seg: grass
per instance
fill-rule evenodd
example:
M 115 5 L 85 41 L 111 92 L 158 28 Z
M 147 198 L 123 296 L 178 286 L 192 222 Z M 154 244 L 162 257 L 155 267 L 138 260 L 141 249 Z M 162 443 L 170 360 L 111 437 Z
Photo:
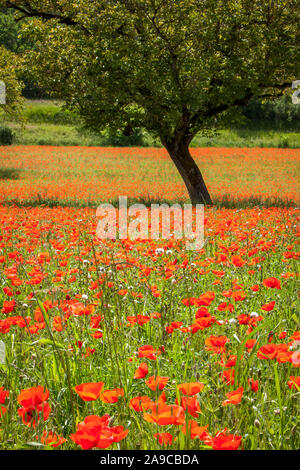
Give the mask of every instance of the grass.
M 48 145 L 71 146 L 105 146 L 110 145 L 110 138 L 106 132 L 99 133 L 85 132 L 80 131 L 79 119 L 76 115 L 62 109 L 62 103 L 58 101 L 36 100 L 26 102 L 24 115 L 26 124 L 23 129 L 18 128 L 14 122 L 9 125 L 15 130 L 15 143 L 18 145 Z M 192 147 L 251 147 L 300 148 L 300 133 L 299 129 L 296 125 L 288 130 L 274 130 L 266 128 L 250 129 L 224 129 L 211 136 L 206 136 L 199 134 L 195 137 L 192 143 Z M 144 146 L 160 146 L 159 141 L 152 138 L 147 132 L 143 132 L 142 142 Z M 124 146 L 129 144 L 124 138 Z M 140 141 L 137 145 L 141 145 Z

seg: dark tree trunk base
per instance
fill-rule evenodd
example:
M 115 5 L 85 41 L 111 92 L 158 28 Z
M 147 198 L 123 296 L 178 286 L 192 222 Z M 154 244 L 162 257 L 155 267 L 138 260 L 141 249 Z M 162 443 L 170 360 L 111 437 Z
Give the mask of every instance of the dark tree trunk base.
M 171 158 L 184 181 L 193 205 L 200 204 L 209 205 L 213 205 L 211 198 L 204 181 L 201 172 L 192 157 L 189 150 L 189 142 L 182 140 L 178 141 L 174 140 L 171 144 L 164 144 Z

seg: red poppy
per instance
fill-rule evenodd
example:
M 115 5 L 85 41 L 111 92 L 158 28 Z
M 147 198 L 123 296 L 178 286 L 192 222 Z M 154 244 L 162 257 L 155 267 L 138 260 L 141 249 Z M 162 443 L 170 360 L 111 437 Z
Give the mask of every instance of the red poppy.
M 104 382 L 99 382 L 95 383 L 91 382 L 92 383 L 85 383 L 75 386 L 74 389 L 79 396 L 85 401 L 92 401 L 97 400 L 100 396 L 101 391 L 104 385 Z
M 254 378 L 250 378 L 248 381 L 249 385 L 251 386 L 251 390 L 254 392 L 257 392 L 259 387 L 259 381 L 257 380 L 252 379 Z
M 129 407 L 138 412 L 144 411 L 145 410 L 147 405 L 152 403 L 152 401 L 150 397 L 146 396 L 138 396 L 131 399 L 130 399 L 129 403 Z
M 259 349 L 257 352 L 257 357 L 261 359 L 270 360 L 274 359 L 276 357 L 278 350 L 277 351 L 277 346 L 274 344 L 268 344 L 259 348 Z
M 300 352 L 295 352 L 291 354 L 291 362 L 294 367 L 300 367 Z
M 185 435 L 188 431 L 188 435 L 192 438 L 190 439 L 194 439 L 197 437 L 201 440 L 206 441 L 210 440 L 210 437 L 208 432 L 207 431 L 208 425 L 204 426 L 199 426 L 197 422 L 193 420 L 188 420 L 181 429 Z
M 147 380 L 145 381 L 146 385 L 152 390 L 154 391 L 158 388 L 159 390 L 163 390 L 167 383 L 169 379 L 169 377 L 164 377 L 158 376 L 156 377 L 152 376 Z
M 124 429 L 123 426 L 109 427 L 110 415 L 105 415 L 102 417 L 92 415 L 85 418 L 84 421 L 78 424 L 76 433 L 69 436 L 76 444 L 81 446 L 85 450 L 87 450 L 95 447 L 104 449 L 110 447 L 113 443 L 118 442 L 125 438 L 129 431 Z
M 199 382 L 191 382 L 187 383 L 183 383 L 178 385 L 178 390 L 185 395 L 187 395 L 192 396 L 197 394 L 202 391 L 205 385 L 203 383 Z
M 3 303 L 3 307 L 1 311 L 3 314 L 7 314 L 13 312 L 14 309 L 16 304 L 15 300 L 7 301 L 5 300 Z
M 225 336 L 218 336 L 220 337 L 215 336 L 211 336 L 205 339 L 205 349 L 209 351 L 212 351 L 218 354 L 226 353 L 225 352 L 225 345 L 231 340 Z
M 54 434 L 56 433 L 51 432 L 47 433 L 47 431 L 44 431 L 41 438 L 41 443 L 47 446 L 51 446 L 51 447 L 55 448 L 61 445 L 65 442 L 66 442 L 66 439 L 59 435 Z
M 226 434 L 226 430 L 223 431 L 218 433 L 217 432 L 216 436 L 211 439 L 211 444 L 213 449 L 216 450 L 236 450 L 238 449 L 240 445 L 242 440 L 242 436 L 238 436 L 230 434 Z
M 141 379 L 145 377 L 148 373 L 148 365 L 146 363 L 142 362 L 139 366 L 135 372 L 134 377 L 134 379 Z
M 199 403 L 196 397 L 190 397 L 182 396 L 179 402 L 176 398 L 176 404 L 182 406 L 186 412 L 187 411 L 192 417 L 198 418 L 199 414 L 202 413 Z
M 235 405 L 240 403 L 243 395 L 244 389 L 242 386 L 238 388 L 238 389 L 228 393 L 226 395 L 228 399 L 222 402 L 222 406 L 227 406 L 225 405 L 233 404 Z
M 119 388 L 114 388 L 116 389 L 108 390 L 104 390 L 104 391 L 100 393 L 100 398 L 104 403 L 108 403 L 112 404 L 117 402 L 119 398 L 119 397 L 124 396 L 124 390 Z
M 48 419 L 51 409 L 49 405 L 46 400 L 49 398 L 49 392 L 46 388 L 45 392 L 42 386 L 38 386 L 27 389 L 22 390 L 17 398 L 18 402 L 22 407 L 18 409 L 18 413 L 22 418 L 22 420 L 25 425 L 35 427 L 36 423 L 40 418 L 42 416 L 45 422 Z
M 176 405 L 167 405 L 164 403 L 154 403 L 147 406 L 147 411 L 151 411 L 144 413 L 144 418 L 147 422 L 154 423 L 165 426 L 166 425 L 180 425 L 184 424 L 185 420 L 185 413 L 183 407 Z
M 274 277 L 269 277 L 271 278 L 265 278 L 267 279 L 263 280 L 263 285 L 267 287 L 272 288 L 281 289 L 281 285 L 279 280 L 278 279 Z
M 232 369 L 228 369 L 223 371 L 222 376 L 222 381 L 227 383 L 225 384 L 227 385 L 233 385 L 235 380 L 234 375 L 235 371 L 233 367 Z
M 275 305 L 275 301 L 272 301 L 268 303 L 263 305 L 261 308 L 262 310 L 267 311 L 268 311 L 268 312 L 273 310 Z
M 288 385 L 290 389 L 295 389 L 299 391 L 300 389 L 300 376 L 297 377 L 293 376 L 289 376 L 290 380 L 288 381 Z
M 4 404 L 6 399 L 9 395 L 9 391 L 4 390 L 4 387 L 0 387 L 0 404 Z
M 154 434 L 154 436 L 158 441 L 160 445 L 165 445 L 163 446 L 171 445 L 174 439 L 172 435 L 173 434 L 167 433 L 169 432 L 166 432 L 162 433 L 158 433 Z
M 161 354 L 161 351 L 157 349 L 150 345 L 144 345 L 146 346 L 141 346 L 138 350 L 138 357 L 141 358 L 147 358 L 151 360 L 155 360 L 157 359 L 157 355 Z

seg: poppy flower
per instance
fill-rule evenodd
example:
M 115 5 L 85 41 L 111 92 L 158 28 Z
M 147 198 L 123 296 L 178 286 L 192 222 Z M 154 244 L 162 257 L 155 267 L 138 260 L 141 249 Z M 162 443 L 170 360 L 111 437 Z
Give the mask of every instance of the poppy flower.
M 2 406 L 5 403 L 6 399 L 9 395 L 9 391 L 4 390 L 4 387 L 0 387 L 0 417 L 6 413 L 7 409 L 6 407 Z
M 254 339 L 249 339 L 251 340 L 247 340 L 245 344 L 245 348 L 248 349 L 248 353 L 249 352 L 252 350 L 256 343 L 256 340 Z
M 226 430 L 216 434 L 216 436 L 211 439 L 211 444 L 213 449 L 216 450 L 236 450 L 240 447 L 242 439 L 242 436 L 238 436 L 231 434 L 226 434 Z
M 237 302 L 238 301 L 242 301 L 246 298 L 247 294 L 243 291 L 234 291 L 233 293 L 232 291 L 231 297 L 233 300 Z
M 47 446 L 51 446 L 51 447 L 55 448 L 61 445 L 65 442 L 66 442 L 66 439 L 59 435 L 54 434 L 56 433 L 51 432 L 47 433 L 47 431 L 44 431 L 41 438 L 41 443 Z
M 144 411 L 147 404 L 151 404 L 152 402 L 151 398 L 147 396 L 136 396 L 138 397 L 133 397 L 129 402 L 129 407 L 138 412 Z
M 7 314 L 13 312 L 16 304 L 15 300 L 7 301 L 5 300 L 3 303 L 3 307 L 1 311 L 3 314 Z
M 48 400 L 49 396 L 49 392 L 46 388 L 45 392 L 43 386 L 38 386 L 36 387 L 32 387 L 28 389 L 23 389 L 17 398 L 19 404 L 23 406 L 28 408 L 30 407 L 34 407 Z
M 279 280 L 276 278 L 274 277 L 270 277 L 264 280 L 263 281 L 263 285 L 267 287 L 272 288 L 281 289 L 281 285 Z
M 101 339 L 103 337 L 103 333 L 99 330 L 94 333 L 90 333 L 92 334 L 90 335 L 96 339 Z
M 198 299 L 197 297 L 194 301 L 194 305 L 199 306 L 209 306 L 215 298 L 215 294 L 213 291 L 209 291 L 202 294 Z
M 180 384 L 177 386 L 179 391 L 185 395 L 187 395 L 192 396 L 197 394 L 202 391 L 205 385 L 203 383 L 199 382 L 190 382 L 188 383 L 184 383 Z
M 292 352 L 291 358 L 291 362 L 294 367 L 300 367 L 300 352 L 294 352 L 293 354 Z
M 6 286 L 6 287 L 3 288 L 3 291 L 6 295 L 11 297 L 12 295 L 13 297 L 13 292 L 10 288 Z
M 228 358 L 224 357 L 217 363 L 219 364 L 223 367 L 226 368 L 230 368 L 234 367 L 236 363 L 237 357 L 236 355 L 230 355 Z M 243 357 L 244 356 L 241 356 L 241 360 Z
M 254 378 L 250 378 L 248 381 L 249 385 L 251 386 L 251 390 L 254 392 L 257 392 L 259 387 L 259 381 L 257 380 L 252 379 Z
M 180 401 L 176 399 L 176 404 L 182 406 L 184 410 L 188 412 L 192 417 L 198 418 L 198 415 L 203 412 L 201 411 L 199 403 L 196 397 L 191 397 L 181 396 Z
M 205 349 L 209 351 L 213 351 L 215 353 L 220 354 L 225 353 L 225 345 L 231 340 L 225 336 L 218 336 L 220 337 L 215 336 L 211 336 L 205 339 Z
M 100 398 L 104 403 L 108 403 L 112 404 L 117 402 L 119 398 L 119 397 L 124 396 L 124 390 L 119 388 L 114 388 L 116 389 L 109 390 L 105 390 L 101 393 L 100 394 Z
M 167 433 L 169 432 L 165 432 L 163 433 L 158 433 L 154 434 L 154 436 L 158 441 L 159 444 L 164 446 L 171 445 L 174 439 L 172 435 L 173 434 Z
M 124 429 L 123 426 L 109 427 L 110 415 L 105 415 L 101 417 L 94 415 L 90 415 L 84 419 L 84 421 L 78 424 L 76 433 L 70 435 L 70 439 L 74 441 L 78 445 L 79 445 L 85 450 L 91 449 L 95 447 L 104 449 L 110 447 L 114 442 L 119 442 L 126 437 L 129 431 Z
M 91 382 L 92 383 L 85 383 L 75 386 L 74 389 L 79 396 L 85 401 L 92 401 L 97 400 L 100 396 L 100 394 L 104 385 L 104 382 L 99 382 L 95 383 Z
M 222 376 L 222 381 L 227 383 L 225 384 L 227 385 L 234 385 L 235 377 L 235 371 L 233 367 L 232 369 L 228 369 L 223 371 Z
M 142 362 L 139 366 L 135 372 L 134 377 L 134 379 L 141 379 L 145 377 L 148 373 L 148 365 L 144 362 Z
M 157 359 L 157 355 L 161 354 L 161 351 L 154 348 L 153 346 L 149 345 L 144 345 L 146 346 L 141 346 L 138 350 L 138 357 L 141 358 L 147 358 L 151 360 L 155 360 Z
M 228 399 L 222 402 L 222 406 L 226 406 L 230 404 L 234 404 L 235 405 L 240 403 L 243 395 L 244 389 L 242 386 L 238 388 L 238 389 L 228 393 L 226 395 Z
M 42 386 L 38 386 L 27 389 L 22 390 L 17 398 L 18 402 L 22 407 L 18 409 L 18 413 L 22 418 L 22 420 L 25 425 L 35 427 L 41 416 L 43 417 L 44 421 L 46 421 L 50 415 L 51 409 L 47 401 L 49 397 L 49 392 L 46 388 L 45 392 Z
M 4 404 L 6 399 L 9 395 L 9 391 L 4 390 L 4 387 L 0 387 L 0 404 Z
M 180 425 L 184 424 L 185 420 L 185 413 L 183 407 L 176 405 L 168 405 L 164 403 L 154 403 L 147 406 L 147 411 L 150 411 L 150 413 L 146 412 L 143 414 L 145 420 L 150 423 L 155 423 L 162 426 L 169 425 Z
M 278 350 L 277 351 L 277 346 L 274 344 L 268 344 L 259 348 L 257 352 L 257 357 L 261 359 L 268 360 L 272 360 L 276 357 Z
M 204 426 L 199 426 L 199 425 L 196 421 L 192 420 L 188 420 L 181 429 L 181 431 L 185 434 L 189 433 L 187 434 L 192 438 L 190 439 L 194 439 L 197 437 L 201 440 L 206 441 L 210 440 L 210 437 L 208 431 L 207 433 L 208 425 Z
M 153 391 L 154 391 L 158 388 L 159 390 L 163 390 L 167 383 L 169 379 L 169 377 L 162 377 L 158 376 L 156 377 L 152 376 L 147 380 L 145 381 L 146 385 Z
M 263 305 L 261 308 L 263 310 L 268 312 L 273 310 L 275 305 L 275 301 L 272 301 L 268 303 Z
M 288 385 L 290 389 L 295 389 L 299 391 L 300 387 L 300 376 L 297 377 L 293 376 L 289 376 L 290 380 L 288 381 Z

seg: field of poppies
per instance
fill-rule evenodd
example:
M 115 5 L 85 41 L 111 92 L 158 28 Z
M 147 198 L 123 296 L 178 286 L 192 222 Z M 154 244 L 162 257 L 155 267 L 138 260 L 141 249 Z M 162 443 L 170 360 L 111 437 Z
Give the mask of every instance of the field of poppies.
M 19 146 L 0 147 L 0 202 L 7 204 L 14 203 L 25 206 L 42 205 L 83 207 L 88 206 L 96 207 L 100 201 L 114 201 L 121 195 L 141 201 L 181 202 L 188 201 L 187 194 L 183 182 L 166 151 L 160 148 L 65 147 Z M 290 206 L 299 204 L 299 189 L 300 153 L 298 149 L 216 148 L 192 148 L 191 153 L 199 165 L 215 204 L 224 207 L 247 207 L 263 203 L 266 206 Z
M 141 201 L 185 202 L 188 198 L 183 185 L 163 149 L 30 147 L 0 147 L 0 449 L 91 449 L 132 450 L 169 449 L 290 450 L 300 448 L 299 406 L 300 402 L 300 331 L 298 283 L 299 187 L 298 182 L 300 150 L 282 149 L 192 149 L 217 206 L 205 209 L 205 246 L 199 251 L 186 251 L 184 240 L 129 240 L 99 240 L 96 235 L 97 220 L 95 208 L 100 201 L 115 201 L 120 194 Z

